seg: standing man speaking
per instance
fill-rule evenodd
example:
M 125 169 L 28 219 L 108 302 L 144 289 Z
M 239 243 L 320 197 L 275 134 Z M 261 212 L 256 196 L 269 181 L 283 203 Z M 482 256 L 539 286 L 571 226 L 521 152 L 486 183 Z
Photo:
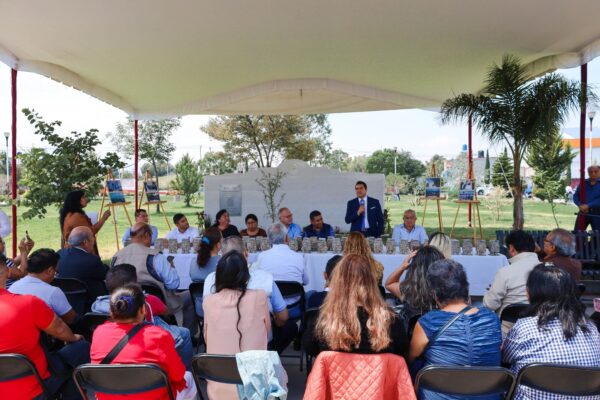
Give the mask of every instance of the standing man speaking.
M 382 209 L 378 200 L 367 196 L 367 184 L 362 181 L 358 181 L 355 185 L 356 198 L 348 201 L 345 222 L 351 224 L 350 231 L 352 232 L 356 231 L 361 233 L 365 236 L 379 237 L 383 234 L 384 228 L 384 222 Z

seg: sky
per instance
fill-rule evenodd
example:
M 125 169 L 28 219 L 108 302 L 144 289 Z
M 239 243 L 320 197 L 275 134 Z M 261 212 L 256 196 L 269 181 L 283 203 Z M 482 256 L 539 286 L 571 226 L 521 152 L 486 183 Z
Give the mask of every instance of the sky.
M 442 126 L 437 112 L 421 110 L 397 110 L 372 112 L 329 114 L 329 120 L 332 130 L 331 140 L 334 148 L 340 148 L 353 156 L 370 154 L 379 149 L 396 147 L 400 150 L 409 150 L 418 160 L 427 161 L 436 153 L 450 158 L 456 156 L 467 141 L 467 125 L 463 124 Z M 44 147 L 20 110 L 24 108 L 32 108 L 48 121 L 59 120 L 63 122 L 62 132 L 83 131 L 92 128 L 98 129 L 102 138 L 109 132 L 113 131 L 117 122 L 124 122 L 127 117 L 126 113 L 86 94 L 45 77 L 32 73 L 18 72 L 18 152 L 26 152 L 33 146 Z M 173 164 L 187 152 L 196 161 L 203 153 L 222 149 L 222 144 L 208 137 L 199 128 L 209 120 L 210 116 L 184 116 L 181 127 L 174 134 L 172 138 L 176 148 L 173 158 Z M 0 62 L 0 135 L 11 130 L 10 103 L 10 69 Z M 490 156 L 495 156 L 502 150 L 501 146 L 491 147 L 475 130 L 473 140 L 474 155 L 479 150 L 490 149 Z M 588 63 L 588 82 L 600 88 L 600 58 Z M 566 132 L 578 132 L 579 114 L 574 112 L 564 126 Z M 570 79 L 579 80 L 580 68 L 557 71 Z M 115 149 L 107 139 L 97 150 L 102 153 Z M 6 150 L 6 144 L 0 137 L 0 150 Z

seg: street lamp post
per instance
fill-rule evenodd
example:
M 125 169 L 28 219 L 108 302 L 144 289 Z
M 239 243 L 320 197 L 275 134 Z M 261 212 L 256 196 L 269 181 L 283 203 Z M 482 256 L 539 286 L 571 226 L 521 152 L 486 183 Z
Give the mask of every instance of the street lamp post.
M 4 132 L 4 134 L 6 141 L 6 172 L 6 194 L 10 193 L 9 192 L 9 167 L 8 148 L 8 140 L 10 135 L 9 132 Z
M 590 136 L 589 143 L 590 151 L 589 149 L 590 157 L 590 161 L 589 166 L 593 165 L 592 151 L 593 147 L 593 140 L 592 142 L 593 136 L 593 132 L 592 123 L 595 116 L 595 111 L 590 111 L 588 112 L 588 116 L 590 123 Z

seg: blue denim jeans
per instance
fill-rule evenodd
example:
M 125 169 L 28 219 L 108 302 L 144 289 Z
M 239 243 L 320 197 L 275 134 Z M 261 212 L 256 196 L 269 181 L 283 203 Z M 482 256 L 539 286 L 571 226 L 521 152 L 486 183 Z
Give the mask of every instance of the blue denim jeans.
M 175 342 L 175 348 L 187 370 L 191 370 L 191 361 L 193 354 L 193 348 L 190 331 L 187 328 L 168 324 L 159 317 L 154 317 L 154 325 L 159 326 L 171 334 Z
M 90 343 L 84 340 L 70 343 L 59 350 L 51 353 L 46 354 L 51 376 L 45 379 L 45 384 L 51 394 L 62 393 L 62 399 L 67 400 L 77 400 L 82 398 L 72 378 L 72 371 L 78 366 L 90 362 Z

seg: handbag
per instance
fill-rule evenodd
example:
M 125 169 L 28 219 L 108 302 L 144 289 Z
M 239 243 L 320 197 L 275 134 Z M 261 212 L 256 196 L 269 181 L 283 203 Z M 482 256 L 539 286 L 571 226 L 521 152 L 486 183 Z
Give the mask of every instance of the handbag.
M 144 324 L 137 324 L 125 335 L 124 335 L 111 351 L 110 351 L 100 363 L 101 364 L 110 364 L 122 350 L 129 341 L 146 325 Z

